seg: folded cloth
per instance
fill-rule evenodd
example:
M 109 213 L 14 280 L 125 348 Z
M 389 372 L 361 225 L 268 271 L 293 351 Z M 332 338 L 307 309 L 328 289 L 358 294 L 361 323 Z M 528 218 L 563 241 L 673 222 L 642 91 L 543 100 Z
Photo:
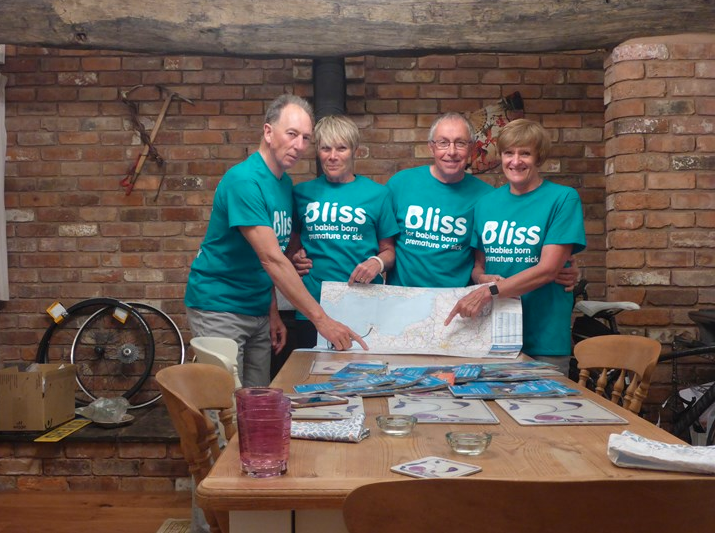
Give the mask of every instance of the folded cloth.
M 715 447 L 696 446 L 671 444 L 648 439 L 628 431 L 624 431 L 620 434 L 610 434 L 607 451 L 610 459 L 616 466 L 671 471 L 707 474 L 715 474 Z
M 321 440 L 343 442 L 359 442 L 368 436 L 370 432 L 369 429 L 364 427 L 365 416 L 364 413 L 359 413 L 349 419 L 326 422 L 299 422 L 293 421 L 291 425 L 291 437 L 298 439 Z

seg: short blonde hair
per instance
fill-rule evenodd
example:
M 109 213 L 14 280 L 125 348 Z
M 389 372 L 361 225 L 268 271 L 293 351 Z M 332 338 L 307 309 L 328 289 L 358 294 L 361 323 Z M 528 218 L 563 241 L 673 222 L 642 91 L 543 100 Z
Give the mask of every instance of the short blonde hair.
M 320 119 L 316 125 L 314 130 L 314 134 L 316 149 L 320 149 L 321 146 L 333 146 L 344 141 L 354 153 L 358 148 L 360 139 L 359 129 L 353 120 L 346 116 L 342 115 L 329 115 Z
M 512 147 L 534 147 L 537 155 L 537 164 L 540 165 L 544 163 L 548 157 L 551 147 L 551 139 L 546 129 L 540 124 L 534 121 L 526 119 L 517 119 L 506 124 L 500 132 L 497 142 L 497 149 L 499 154 Z

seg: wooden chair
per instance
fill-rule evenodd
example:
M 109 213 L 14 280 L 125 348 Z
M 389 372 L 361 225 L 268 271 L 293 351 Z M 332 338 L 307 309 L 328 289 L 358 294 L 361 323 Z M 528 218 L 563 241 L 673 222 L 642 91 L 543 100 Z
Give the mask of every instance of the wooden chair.
M 475 478 L 424 479 L 384 482 L 365 485 L 352 491 L 344 501 L 343 516 L 348 533 L 424 533 L 447 532 L 503 533 L 602 533 L 612 531 L 635 533 L 710 531 L 715 527 L 715 478 L 688 479 L 679 477 L 655 480 L 528 481 L 480 479 L 477 473 Z
M 639 336 L 627 335 L 604 335 L 583 340 L 574 346 L 574 355 L 578 362 L 579 371 L 579 384 L 586 385 L 593 371 L 598 375 L 595 385 L 595 391 L 635 413 L 639 413 L 649 389 L 651 376 L 661 351 L 661 345 L 655 340 Z M 608 377 L 611 369 L 621 369 L 615 381 Z
M 218 410 L 218 417 L 228 440 L 236 433 L 234 402 L 233 398 L 234 380 L 231 374 L 221 367 L 199 363 L 170 366 L 157 372 L 156 378 L 173 424 L 179 434 L 182 452 L 197 486 L 208 473 L 211 467 L 220 454 L 216 427 L 206 410 Z M 213 533 L 229 530 L 227 514 L 215 514 L 204 508 L 204 513 Z

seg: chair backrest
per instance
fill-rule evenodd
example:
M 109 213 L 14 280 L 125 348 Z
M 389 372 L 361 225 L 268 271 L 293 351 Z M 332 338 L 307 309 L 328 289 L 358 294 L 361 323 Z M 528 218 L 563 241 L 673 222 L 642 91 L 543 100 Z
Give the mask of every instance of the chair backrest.
M 447 532 L 510 533 L 600 533 L 607 531 L 619 531 L 631 533 L 653 533 L 663 531 L 709 531 L 715 526 L 715 478 L 688 479 L 680 477 L 642 480 L 541 481 L 497 480 L 474 478 L 425 479 L 383 482 L 365 485 L 352 491 L 344 501 L 343 516 L 348 533 L 424 533 Z
M 170 366 L 157 372 L 156 379 L 172 422 L 180 437 L 180 442 L 183 454 L 195 482 L 198 485 L 208 473 L 213 463 L 220 454 L 216 426 L 206 411 L 211 410 L 218 410 L 218 418 L 228 440 L 236 433 L 234 402 L 233 396 L 234 380 L 226 370 L 217 366 L 199 363 Z M 219 531 L 216 516 L 204 509 L 207 520 L 213 531 Z
M 196 362 L 211 364 L 225 368 L 233 375 L 236 389 L 242 387 L 238 372 L 237 362 L 238 348 L 238 344 L 233 339 L 220 337 L 195 337 L 190 340 L 190 344 L 195 354 Z
M 598 375 L 595 386 L 595 391 L 635 413 L 639 413 L 650 386 L 651 375 L 656 366 L 661 350 L 661 345 L 657 341 L 645 337 L 630 335 L 605 335 L 590 338 L 577 343 L 574 348 L 574 355 L 578 362 L 579 371 L 579 384 L 586 385 L 592 372 L 596 371 Z M 621 369 L 615 381 L 608 377 L 611 369 Z

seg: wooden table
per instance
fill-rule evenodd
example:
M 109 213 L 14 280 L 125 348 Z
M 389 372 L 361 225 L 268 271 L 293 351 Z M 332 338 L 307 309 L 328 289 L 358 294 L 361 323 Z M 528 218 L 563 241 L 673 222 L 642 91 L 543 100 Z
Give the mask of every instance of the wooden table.
M 679 439 L 639 417 L 584 389 L 584 394 L 630 421 L 628 425 L 592 426 L 520 426 L 494 402 L 488 402 L 501 424 L 488 426 L 433 424 L 418 424 L 411 436 L 404 438 L 386 436 L 376 427 L 375 416 L 388 411 L 386 398 L 365 398 L 366 426 L 372 431 L 370 437 L 357 444 L 313 441 L 292 439 L 288 473 L 278 478 L 254 479 L 241 473 L 238 446 L 235 437 L 228 445 L 210 473 L 198 487 L 196 493 L 199 504 L 230 515 L 230 533 L 288 532 L 295 531 L 345 532 L 341 512 L 342 503 L 349 492 L 359 486 L 374 482 L 409 478 L 390 472 L 392 465 L 432 455 L 441 456 L 479 465 L 484 469 L 478 476 L 487 478 L 532 480 L 645 479 L 689 475 L 673 473 L 620 468 L 613 465 L 606 454 L 608 436 L 626 429 L 647 437 L 670 443 L 682 443 Z M 294 352 L 271 385 L 292 392 L 292 385 L 324 381 L 326 376 L 310 375 L 309 370 L 314 359 L 366 359 L 365 355 Z M 444 439 L 447 431 L 466 428 L 489 430 L 493 435 L 491 446 L 483 455 L 476 457 L 463 456 L 452 452 Z M 491 362 L 486 359 L 422 356 L 374 356 L 369 358 L 402 364 L 460 364 L 466 362 Z

